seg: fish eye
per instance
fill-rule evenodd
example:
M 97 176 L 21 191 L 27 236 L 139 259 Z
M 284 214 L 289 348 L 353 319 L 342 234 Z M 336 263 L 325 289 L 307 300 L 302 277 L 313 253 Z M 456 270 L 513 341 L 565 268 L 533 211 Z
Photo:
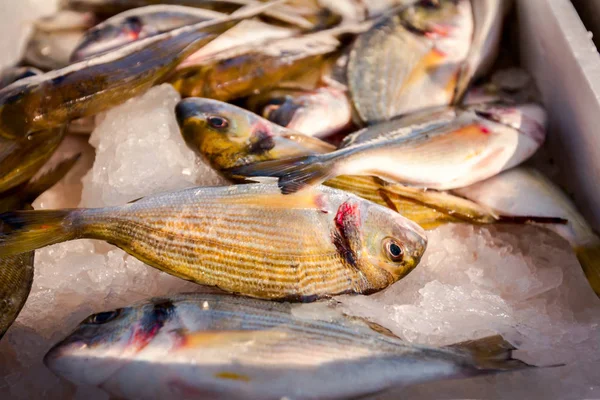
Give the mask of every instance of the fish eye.
M 219 129 L 224 129 L 228 127 L 229 126 L 229 122 L 226 118 L 219 116 L 210 116 L 207 118 L 207 122 L 214 128 Z
M 389 260 L 393 262 L 399 262 L 403 260 L 404 256 L 404 251 L 401 244 L 393 238 L 386 238 L 383 242 L 384 251 Z
M 113 311 L 102 312 L 92 315 L 83 321 L 83 323 L 88 324 L 92 324 L 96 325 L 103 324 L 109 322 L 113 320 L 121 314 L 122 309 L 117 309 Z

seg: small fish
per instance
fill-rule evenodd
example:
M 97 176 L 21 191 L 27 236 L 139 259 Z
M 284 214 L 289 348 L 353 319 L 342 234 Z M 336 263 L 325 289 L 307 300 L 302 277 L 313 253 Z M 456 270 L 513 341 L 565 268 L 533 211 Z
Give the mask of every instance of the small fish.
M 136 42 L 115 51 L 38 76 L 22 79 L 0 90 L 0 137 L 9 138 L 24 138 L 35 132 L 52 129 L 62 126 L 75 119 L 93 115 L 122 103 L 128 99 L 140 94 L 162 79 L 182 60 L 243 19 L 252 17 L 275 3 L 271 2 L 242 11 L 224 19 L 214 20 L 184 27 Z
M 188 98 L 179 102 L 175 109 L 181 132 L 188 146 L 217 171 L 229 179 L 235 181 L 233 177 L 226 172 L 233 168 L 269 160 L 279 160 L 284 158 L 327 153 L 334 150 L 333 146 L 319 140 L 276 125 L 246 110 L 227 103 L 209 99 L 195 98 Z M 484 224 L 504 222 L 509 223 L 522 223 L 534 221 L 542 223 L 559 223 L 564 222 L 553 218 L 527 217 L 516 217 L 509 215 L 502 215 L 468 200 L 446 193 L 429 190 L 425 191 L 387 182 L 379 178 L 370 176 L 341 176 L 325 181 L 325 185 L 352 193 L 363 198 L 396 211 L 405 217 L 417 223 L 425 229 L 432 229 L 446 223 L 461 223 Z M 447 112 L 454 115 L 454 111 L 444 109 L 438 120 L 444 120 Z M 418 119 L 414 115 L 410 123 L 416 123 Z M 431 114 L 427 122 L 432 123 Z
M 309 136 L 324 137 L 343 131 L 352 125 L 352 106 L 346 91 L 340 88 L 332 86 L 323 86 L 309 91 L 288 89 L 276 89 L 255 97 L 251 101 L 250 108 L 261 113 L 263 117 L 277 124 Z
M 21 254 L 0 258 L 0 340 L 18 316 L 30 293 L 34 274 L 34 251 Z M 16 209 L 31 209 L 31 203 L 40 195 L 60 180 L 72 167 L 78 160 L 79 154 L 62 162 L 53 169 L 47 172 L 34 181 L 29 182 L 0 195 L 0 211 L 4 212 Z
M 459 73 L 469 51 L 473 32 L 473 17 L 470 0 L 421 0 L 378 22 L 368 31 L 358 36 L 351 51 L 347 71 L 350 92 L 356 109 L 361 120 L 367 124 L 385 121 L 404 114 L 424 108 L 448 105 L 453 101 Z
M 519 167 L 504 172 L 496 176 L 470 186 L 456 190 L 459 195 L 477 202 L 500 212 L 509 213 L 513 215 L 525 215 L 533 212 L 537 215 L 561 217 L 567 219 L 567 224 L 559 225 L 545 225 L 545 227 L 554 231 L 568 241 L 574 249 L 585 274 L 596 294 L 600 297 L 600 239 L 564 192 L 541 173 L 531 168 Z
M 474 19 L 474 32 L 472 41 L 468 56 L 463 63 L 456 88 L 456 93 L 454 99 L 454 103 L 460 103 L 473 80 L 483 75 L 489 71 L 497 57 L 499 50 L 504 17 L 511 5 L 512 0 L 471 0 Z
M 241 298 L 227 295 L 183 294 L 167 298 L 155 298 L 126 307 L 89 316 L 67 337 L 52 348 L 43 361 L 54 373 L 74 383 L 95 385 L 119 398 L 168 399 L 172 398 L 203 399 L 349 399 L 374 394 L 393 387 L 401 387 L 416 383 L 512 371 L 533 367 L 512 357 L 513 347 L 498 336 L 437 348 L 407 344 L 375 324 L 355 318 L 346 317 L 333 308 L 325 309 L 325 316 L 301 315 L 302 306 Z
M 298 76 L 308 70 L 318 68 L 330 56 L 341 48 L 342 42 L 337 38 L 341 35 L 352 34 L 365 27 L 356 27 L 337 28 L 306 35 L 272 41 L 257 47 L 253 45 L 243 49 L 237 47 L 228 52 L 220 53 L 217 60 L 205 60 L 196 65 L 191 65 L 187 62 L 185 67 L 180 68 L 168 81 L 185 97 L 204 97 L 225 101 L 254 94 L 277 86 L 280 81 Z
M 545 111 L 540 107 L 533 104 L 506 106 L 495 104 L 485 104 L 456 109 L 456 117 L 446 124 L 427 123 L 421 126 L 408 126 L 401 120 L 387 122 L 359 131 L 347 145 L 329 154 L 313 155 L 284 160 L 270 161 L 231 169 L 228 173 L 245 177 L 258 176 L 279 176 L 279 184 L 284 194 L 295 192 L 307 186 L 320 183 L 330 178 L 341 175 L 374 175 L 396 182 L 418 187 L 445 190 L 462 187 L 488 178 L 519 164 L 531 156 L 541 145 L 545 138 Z M 370 139 L 365 141 L 359 139 L 364 134 Z
M 426 247 L 426 238 L 423 230 L 416 224 L 390 210 L 345 192 L 325 187 L 292 196 L 282 196 L 275 184 L 249 184 L 236 186 L 193 188 L 145 197 L 125 206 L 96 209 L 25 211 L 0 214 L 0 257 L 15 255 L 49 245 L 79 238 L 94 238 L 112 243 L 148 264 L 178 277 L 251 297 L 308 301 L 329 295 L 376 292 L 399 280 L 416 267 Z
M 78 62 L 107 52 L 142 39 L 160 34 L 184 26 L 225 17 L 225 14 L 214 11 L 182 6 L 158 5 L 133 9 L 114 16 L 87 31 L 71 55 L 71 62 Z
M 24 54 L 24 58 L 25 62 L 45 70 L 50 70 L 62 68 L 70 64 L 70 57 L 77 44 L 83 36 L 86 30 L 90 28 L 96 23 L 96 19 L 94 15 L 90 13 L 80 13 L 66 10 L 62 10 L 55 14 L 38 20 L 34 25 L 34 31 L 29 41 Z

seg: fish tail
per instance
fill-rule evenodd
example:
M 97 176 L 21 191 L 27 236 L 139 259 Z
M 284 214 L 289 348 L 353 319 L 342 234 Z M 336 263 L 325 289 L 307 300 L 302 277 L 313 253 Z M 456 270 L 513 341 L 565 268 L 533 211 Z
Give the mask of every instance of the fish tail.
M 57 183 L 68 173 L 81 157 L 81 152 L 62 161 L 38 178 L 27 183 L 25 190 L 26 202 L 31 203 L 38 197 Z
M 528 368 L 535 368 L 535 366 L 526 363 L 513 357 L 512 352 L 517 349 L 498 335 L 467 341 L 451 345 L 446 347 L 465 352 L 471 356 L 475 367 L 475 374 L 483 374 L 502 371 L 510 371 Z
M 290 194 L 308 186 L 320 184 L 332 176 L 332 165 L 324 155 L 310 155 L 301 157 L 278 160 L 267 161 L 234 168 L 227 172 L 233 176 L 242 177 L 278 177 L 280 182 L 278 184 L 283 194 Z
M 26 211 L 11 211 L 0 214 L 0 257 L 7 257 L 27 252 L 50 245 L 79 238 L 81 230 L 81 224 L 79 216 L 82 212 L 76 210 L 48 210 Z
M 591 244 L 574 248 L 575 252 L 590 285 L 596 294 L 600 297 L 600 240 L 594 240 Z

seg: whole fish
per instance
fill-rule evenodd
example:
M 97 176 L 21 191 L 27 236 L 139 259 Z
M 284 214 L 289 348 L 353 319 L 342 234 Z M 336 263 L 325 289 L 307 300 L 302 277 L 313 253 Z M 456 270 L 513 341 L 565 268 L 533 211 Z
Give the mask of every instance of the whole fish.
M 34 251 L 21 254 L 0 258 L 0 340 L 18 316 L 30 293 L 34 275 Z M 16 209 L 30 209 L 33 201 L 40 195 L 60 180 L 72 167 L 79 157 L 78 155 L 62 162 L 53 169 L 36 179 L 0 195 L 0 211 L 4 212 Z
M 402 120 L 385 122 L 358 132 L 345 147 L 327 154 L 305 156 L 284 160 L 271 161 L 235 168 L 228 172 L 233 175 L 250 176 L 277 176 L 283 193 L 292 193 L 304 187 L 322 182 L 330 178 L 341 175 L 373 175 L 414 186 L 442 190 L 458 188 L 486 179 L 519 164 L 530 157 L 543 143 L 545 136 L 545 112 L 541 107 L 531 104 L 513 106 L 493 104 L 484 104 L 455 109 L 456 117 L 448 123 L 443 115 L 444 124 L 427 123 L 422 126 L 409 126 Z M 364 134 L 369 140 L 360 140 Z
M 124 102 L 128 99 L 140 94 L 165 77 L 178 63 L 242 19 L 250 17 L 273 5 L 273 3 L 266 4 L 241 11 L 225 19 L 214 20 L 184 27 L 131 44 L 115 51 L 38 76 L 22 79 L 0 90 L 0 137 L 9 138 L 23 138 L 34 132 L 56 128 L 65 124 L 74 119 L 94 115 Z
M 322 316 L 302 315 L 301 308 L 289 304 L 247 299 L 225 295 L 184 294 L 166 298 L 155 298 L 127 307 L 92 315 L 85 320 L 67 337 L 52 348 L 43 361 L 54 373 L 75 383 L 95 385 L 119 398 L 167 399 L 172 398 L 201 399 L 345 399 L 377 393 L 389 388 L 436 380 L 474 376 L 532 367 L 511 356 L 514 348 L 497 336 L 440 348 L 407 344 L 374 324 L 346 317 L 334 309 L 325 309 Z
M 474 32 L 472 41 L 469 52 L 462 66 L 456 87 L 455 102 L 460 102 L 463 98 L 472 81 L 488 72 L 497 57 L 499 50 L 504 17 L 512 2 L 511 0 L 471 0 L 474 20 Z
M 585 274 L 596 294 L 600 297 L 600 239 L 564 192 L 545 176 L 532 168 L 519 167 L 504 172 L 494 177 L 456 191 L 460 195 L 496 210 L 514 215 L 523 215 L 534 212 L 536 215 L 561 217 L 567 219 L 567 224 L 546 226 L 567 240 L 574 249 Z
M 419 109 L 450 104 L 454 97 L 459 74 L 470 48 L 473 32 L 473 17 L 470 0 L 421 0 L 378 22 L 368 31 L 358 37 L 354 44 L 351 52 L 347 71 L 349 87 L 354 105 L 362 121 L 369 124 L 387 120 Z
M 181 132 L 188 146 L 207 162 L 213 168 L 230 180 L 236 180 L 226 172 L 233 168 L 269 160 L 277 160 L 288 157 L 326 153 L 334 150 L 333 146 L 319 140 L 279 126 L 248 111 L 230 104 L 210 99 L 190 98 L 180 101 L 176 107 L 176 113 Z M 449 194 L 429 190 L 425 191 L 387 182 L 376 177 L 368 176 L 342 176 L 325 181 L 325 185 L 353 193 L 361 197 L 396 211 L 428 230 L 443 224 L 464 222 L 476 224 L 486 224 L 500 222 L 520 223 L 534 221 L 548 223 L 559 223 L 563 221 L 552 218 L 500 215 L 471 201 Z M 453 110 L 443 110 L 452 114 Z M 416 122 L 417 118 L 413 117 L 411 121 Z
M 280 81 L 298 76 L 308 70 L 318 68 L 330 56 L 341 48 L 342 44 L 338 37 L 342 35 L 352 34 L 359 30 L 364 29 L 365 25 L 331 29 L 297 37 L 274 40 L 259 46 L 249 46 L 244 49 L 237 47 L 219 54 L 219 60 L 203 60 L 197 64 L 191 64 L 187 62 L 169 78 L 169 82 L 185 97 L 205 97 L 225 101 L 254 94 L 261 91 L 275 87 Z
M 275 184 L 251 184 L 225 187 L 194 188 L 146 197 L 125 206 L 91 209 L 12 212 L 1 214 L 0 257 L 10 256 L 52 244 L 80 238 L 107 240 L 148 264 L 173 275 L 205 285 L 215 286 L 227 291 L 260 298 L 309 301 L 325 296 L 346 293 L 371 293 L 383 289 L 409 273 L 418 263 L 426 245 L 425 233 L 419 226 L 390 210 L 345 192 L 323 187 L 290 197 L 281 195 Z
M 275 89 L 251 99 L 249 104 L 251 109 L 258 112 L 267 119 L 277 124 L 309 136 L 322 137 L 329 136 L 349 128 L 352 124 L 352 105 L 345 90 L 334 86 L 322 86 L 314 90 Z
M 210 10 L 182 6 L 162 5 L 155 5 L 129 10 L 114 16 L 88 30 L 71 54 L 71 62 L 76 62 L 105 53 L 136 41 L 163 33 L 184 26 L 219 18 L 224 18 L 226 14 Z

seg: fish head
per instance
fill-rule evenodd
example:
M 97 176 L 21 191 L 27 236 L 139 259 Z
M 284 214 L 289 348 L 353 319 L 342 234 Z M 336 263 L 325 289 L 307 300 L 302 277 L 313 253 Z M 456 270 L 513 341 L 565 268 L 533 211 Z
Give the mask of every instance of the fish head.
M 72 53 L 70 61 L 75 62 L 81 61 L 110 51 L 156 33 L 158 32 L 148 32 L 149 26 L 145 26 L 140 18 L 134 15 L 121 19 L 118 24 L 104 23 L 98 25 L 88 30 Z
M 272 160 L 295 155 L 304 155 L 310 153 L 289 134 L 291 132 L 253 113 L 230 104 L 215 100 L 202 98 L 187 98 L 178 103 L 176 107 L 176 113 L 181 132 L 188 146 L 207 161 L 213 168 L 219 171 L 256 162 Z
M 414 269 L 419 262 L 426 248 L 427 238 L 424 230 L 417 224 L 389 209 L 367 201 L 356 199 L 351 199 L 341 204 L 335 217 L 336 234 L 333 241 L 348 263 L 358 268 L 375 268 L 375 274 L 385 276 L 386 285 L 400 279 Z
M 94 385 L 100 385 L 105 382 L 121 368 L 129 359 L 144 348 L 157 334 L 173 313 L 174 306 L 168 301 L 154 299 L 147 303 L 93 314 L 80 323 L 78 327 L 67 337 L 49 350 L 44 359 L 45 365 L 56 374 L 64 377 L 71 381 Z
M 547 115 L 543 107 L 533 103 L 514 105 L 491 103 L 485 103 L 467 107 L 475 113 L 481 122 L 486 123 L 495 123 L 517 130 L 522 134 L 530 138 L 539 145 L 543 143 L 546 135 Z
M 449 28 L 451 31 L 453 21 L 462 17 L 461 3 L 468 3 L 468 0 L 421 0 L 416 2 L 413 6 L 404 8 L 399 17 L 403 20 L 405 26 L 428 37 L 444 37 L 450 35 Z

